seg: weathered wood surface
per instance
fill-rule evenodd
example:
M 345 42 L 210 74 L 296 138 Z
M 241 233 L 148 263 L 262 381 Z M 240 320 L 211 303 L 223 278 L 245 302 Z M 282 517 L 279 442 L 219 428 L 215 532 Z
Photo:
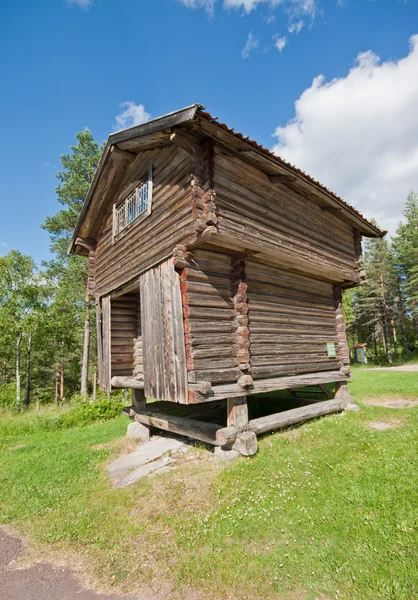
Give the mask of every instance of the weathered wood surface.
M 132 377 L 118 376 L 113 376 L 111 379 L 111 387 L 119 389 L 144 389 L 144 381 Z
M 337 399 L 341 401 L 345 409 L 350 403 L 351 399 L 351 398 L 348 386 L 346 382 L 336 382 L 335 389 L 335 399 Z
M 227 427 L 234 427 L 238 432 L 242 432 L 247 428 L 248 422 L 248 408 L 246 395 L 241 397 L 235 397 L 227 399 Z
M 133 222 L 112 245 L 112 211 L 109 205 L 107 222 L 97 241 L 96 260 L 96 294 L 102 295 L 127 282 L 148 268 L 169 257 L 175 245 L 191 239 L 195 234 L 195 224 L 192 211 L 192 189 L 190 183 L 190 175 L 192 171 L 191 156 L 180 148 L 166 147 L 142 152 L 130 166 L 119 189 L 120 193 L 128 192 L 130 184 L 148 173 L 148 165 L 153 164 L 153 201 L 151 215 L 139 223 Z
M 216 192 L 217 224 L 219 234 L 232 234 L 238 238 L 247 240 L 262 248 L 276 249 L 305 262 L 307 274 L 316 265 L 323 268 L 341 272 L 342 279 L 356 280 L 358 276 L 352 227 L 331 213 L 323 213 L 320 208 L 284 185 L 273 184 L 261 170 L 222 148 L 215 146 L 214 153 L 214 183 Z
M 332 285 L 307 276 L 296 275 L 275 267 L 267 266 L 256 260 L 246 259 L 245 264 L 249 327 L 249 338 L 251 355 L 249 371 L 254 379 L 268 378 L 295 373 L 311 373 L 316 371 L 339 370 L 342 365 L 341 356 L 334 359 L 327 357 L 326 342 L 336 342 L 335 308 Z M 263 327 L 267 334 L 259 334 Z M 277 327 L 277 336 L 272 335 Z
M 251 420 L 248 425 L 248 431 L 252 431 L 257 435 L 299 423 L 325 415 L 342 411 L 344 408 L 344 401 L 335 398 L 334 400 L 322 401 L 309 405 Z
M 250 431 L 243 431 L 245 432 L 238 433 L 234 442 L 231 447 L 234 450 L 238 451 L 241 455 L 246 456 L 250 456 L 254 455 L 257 451 L 258 447 L 257 437 L 255 433 Z
M 146 399 L 143 388 L 138 390 L 138 388 L 136 389 L 132 389 L 132 405 L 133 409 L 137 412 L 146 410 Z
M 217 431 L 222 428 L 215 424 L 182 417 L 164 415 L 147 410 L 142 412 L 135 412 L 134 419 L 142 424 L 155 427 L 167 431 L 193 438 L 209 444 L 218 446 L 223 445 L 223 435 L 219 442 L 216 437 Z
M 274 391 L 308 386 L 315 386 L 321 383 L 332 383 L 338 381 L 347 381 L 347 374 L 337 371 L 332 371 L 326 372 L 323 371 L 297 375 L 274 377 L 266 379 L 262 379 L 254 380 L 253 387 L 248 388 L 244 391 L 246 396 Z M 206 402 L 239 396 L 243 396 L 243 389 L 236 383 L 221 384 L 213 384 L 211 390 L 208 394 L 201 394 L 194 384 L 189 384 L 189 389 L 194 392 L 191 402 L 193 403 Z
M 103 383 L 105 380 L 104 368 L 103 353 L 103 348 L 102 325 L 102 314 L 101 303 L 97 301 L 96 308 L 96 339 L 97 347 L 98 369 L 98 380 L 99 388 L 103 389 Z
M 143 274 L 140 279 L 142 342 L 145 388 L 146 397 L 183 403 L 188 403 L 187 374 L 180 284 L 179 276 L 174 269 L 172 260 L 169 260 Z
M 111 392 L 111 303 L 110 296 L 106 296 L 101 299 L 101 328 L 102 350 L 102 366 L 100 384 L 103 391 L 107 392 Z
M 235 304 L 233 294 L 233 257 L 225 252 L 215 252 L 196 248 L 189 259 L 189 267 L 182 270 L 180 278 L 181 283 L 188 376 L 188 382 L 195 384 L 237 381 L 242 374 L 239 365 L 237 329 Z M 193 401 L 194 390 L 189 388 L 189 401 Z
M 134 353 L 135 348 L 134 341 L 137 335 L 139 302 L 138 294 L 131 292 L 118 297 L 111 300 L 111 372 L 112 376 L 133 377 L 134 373 L 135 358 Z
M 335 285 L 333 290 L 334 294 L 334 302 L 337 334 L 338 342 L 337 346 L 339 355 L 340 355 L 344 365 L 349 365 L 350 361 L 350 356 L 348 343 L 345 324 L 344 319 L 344 315 L 342 301 L 342 291 L 340 285 Z

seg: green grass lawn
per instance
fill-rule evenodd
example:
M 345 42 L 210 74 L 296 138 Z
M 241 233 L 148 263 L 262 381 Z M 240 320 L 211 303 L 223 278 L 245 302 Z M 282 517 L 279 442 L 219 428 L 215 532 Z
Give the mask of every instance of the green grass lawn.
M 343 598 L 353 600 L 409 600 L 418 597 L 418 565 L 416 560 L 418 516 L 418 408 L 397 409 L 363 406 L 361 412 L 327 417 L 260 439 L 258 455 L 228 464 L 216 465 L 206 452 L 199 452 L 197 460 L 173 471 L 144 480 L 127 489 L 113 491 L 106 479 L 103 465 L 120 450 L 128 419 L 122 417 L 85 426 L 59 429 L 30 425 L 30 416 L 0 418 L 0 522 L 19 527 L 42 552 L 45 548 L 82 565 L 87 574 L 111 589 L 154 591 L 154 598 L 187 598 L 190 591 L 199 590 L 205 599 L 268 599 L 305 600 Z M 418 398 L 418 373 L 368 371 L 359 369 L 351 386 L 351 394 L 360 400 L 382 396 Z M 380 432 L 369 428 L 369 421 L 394 422 L 398 427 Z

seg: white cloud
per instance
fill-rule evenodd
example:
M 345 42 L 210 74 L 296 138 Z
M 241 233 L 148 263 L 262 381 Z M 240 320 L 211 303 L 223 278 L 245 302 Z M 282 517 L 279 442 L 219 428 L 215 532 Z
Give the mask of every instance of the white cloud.
M 291 19 L 291 23 L 303 16 L 309 16 L 313 21 L 317 11 L 316 0 L 222 0 L 222 6 L 226 9 L 242 9 L 243 13 L 247 14 L 256 9 L 259 5 L 263 5 L 267 7 L 271 10 L 281 6 Z M 214 12 L 215 6 L 218 0 L 181 0 L 182 4 L 188 8 L 203 8 L 212 15 Z M 267 16 L 267 22 L 273 21 L 273 15 Z
M 224 8 L 242 8 L 247 14 L 251 12 L 257 5 L 265 2 L 265 0 L 224 0 Z M 270 2 L 274 4 L 274 1 Z
M 67 0 L 67 2 L 71 5 L 78 6 L 78 7 L 83 9 L 86 10 L 93 4 L 93 0 Z
M 188 8 L 192 8 L 196 9 L 199 8 L 203 8 L 211 15 L 213 15 L 214 11 L 214 7 L 216 0 L 181 0 L 182 4 Z
M 244 47 L 241 52 L 241 55 L 243 59 L 249 58 L 251 51 L 257 48 L 258 48 L 258 42 L 259 44 L 257 37 L 253 35 L 254 34 L 250 31 L 248 35 L 246 43 Z
M 299 34 L 305 24 L 303 20 L 299 20 L 299 21 L 289 24 L 288 29 L 289 33 L 294 33 Z
M 115 120 L 116 124 L 114 129 L 117 130 L 125 129 L 137 125 L 139 125 L 149 120 L 151 116 L 145 109 L 144 105 L 140 104 L 136 105 L 134 101 L 127 101 L 120 104 L 121 112 L 116 116 Z
M 287 40 L 286 36 L 282 36 L 284 37 L 279 37 L 275 39 L 275 45 L 276 49 L 280 52 L 284 49 L 287 44 Z
M 359 54 L 353 67 L 346 76 L 327 82 L 322 74 L 316 77 L 295 103 L 295 118 L 283 127 L 278 127 L 274 133 L 278 140 L 272 151 L 313 176 L 369 217 L 374 216 L 382 227 L 394 231 L 400 219 L 403 204 L 410 189 L 418 190 L 418 35 L 410 37 L 410 51 L 407 56 L 396 61 L 380 62 L 379 58 L 371 51 Z

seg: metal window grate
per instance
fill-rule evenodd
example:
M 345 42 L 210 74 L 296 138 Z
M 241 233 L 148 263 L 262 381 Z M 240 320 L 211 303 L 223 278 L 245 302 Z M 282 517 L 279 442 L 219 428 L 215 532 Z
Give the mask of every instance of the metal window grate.
M 146 212 L 150 212 L 152 189 L 152 168 L 150 165 L 148 175 L 148 180 L 136 188 L 129 195 L 119 206 L 114 208 L 114 237 L 122 231 L 131 223 L 137 219 L 138 217 Z

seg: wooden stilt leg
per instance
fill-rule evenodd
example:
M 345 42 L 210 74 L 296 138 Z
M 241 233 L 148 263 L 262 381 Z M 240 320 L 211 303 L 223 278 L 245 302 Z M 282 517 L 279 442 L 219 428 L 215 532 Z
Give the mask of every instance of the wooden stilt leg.
M 150 436 L 150 427 L 141 423 L 133 421 L 135 422 L 128 424 L 127 435 L 129 437 L 143 442 L 149 440 Z M 143 389 L 132 389 L 132 406 L 135 413 L 138 413 L 146 410 L 146 401 L 145 394 Z
M 227 427 L 234 427 L 238 432 L 235 441 L 231 447 L 234 450 L 245 456 L 250 456 L 256 453 L 258 447 L 257 438 L 255 433 L 246 431 L 249 422 L 248 413 L 247 396 L 241 396 L 243 397 L 229 398 L 227 400 Z
M 146 410 L 146 400 L 145 396 L 144 391 L 143 389 L 132 389 L 132 405 L 135 412 Z
M 227 400 L 227 427 L 231 426 L 235 428 L 238 432 L 242 432 L 247 428 L 248 422 L 248 410 L 247 399 L 246 395 L 241 397 L 229 398 Z
M 335 399 L 342 400 L 345 410 L 358 410 L 357 405 L 353 401 L 350 395 L 348 386 L 346 381 L 341 382 L 336 382 L 335 387 Z

